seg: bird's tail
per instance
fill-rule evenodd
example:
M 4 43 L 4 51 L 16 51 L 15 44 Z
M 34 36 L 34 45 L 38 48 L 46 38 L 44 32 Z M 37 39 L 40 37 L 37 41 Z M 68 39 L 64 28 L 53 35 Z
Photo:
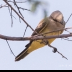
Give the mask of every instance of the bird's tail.
M 20 54 L 15 57 L 15 61 L 18 61 L 22 59 L 28 55 L 29 54 L 27 48 L 23 50 Z

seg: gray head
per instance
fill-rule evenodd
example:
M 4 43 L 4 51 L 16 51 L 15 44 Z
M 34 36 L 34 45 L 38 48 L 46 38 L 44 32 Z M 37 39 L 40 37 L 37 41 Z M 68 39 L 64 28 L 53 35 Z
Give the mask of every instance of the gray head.
M 58 10 L 56 11 L 55 11 L 50 15 L 50 19 L 51 18 L 56 21 L 62 24 L 65 24 L 64 17 L 63 19 L 63 14 Z

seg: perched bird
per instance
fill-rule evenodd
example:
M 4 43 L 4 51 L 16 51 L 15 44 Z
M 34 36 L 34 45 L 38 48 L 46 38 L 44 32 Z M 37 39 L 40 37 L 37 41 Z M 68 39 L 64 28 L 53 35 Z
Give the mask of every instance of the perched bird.
M 59 10 L 53 12 L 50 16 L 43 19 L 39 23 L 35 30 L 36 32 L 33 32 L 32 36 L 37 35 L 37 33 L 40 34 L 48 32 L 55 31 L 60 29 L 63 29 L 65 27 L 65 21 L 64 21 L 64 18 L 62 14 Z M 44 43 L 44 40 L 34 40 L 34 41 L 33 40 L 30 40 L 30 42 L 25 46 L 26 48 L 19 55 L 16 56 L 15 61 L 18 61 L 24 58 L 33 51 L 40 48 L 45 46 L 46 44 Z M 58 35 L 61 34 L 63 32 L 63 30 L 60 31 L 57 31 L 57 32 L 52 32 L 52 33 L 44 34 L 44 36 L 52 36 L 52 35 Z M 55 40 L 55 38 L 52 38 L 52 39 L 46 39 L 50 45 Z M 36 32 L 38 32 L 36 33 Z

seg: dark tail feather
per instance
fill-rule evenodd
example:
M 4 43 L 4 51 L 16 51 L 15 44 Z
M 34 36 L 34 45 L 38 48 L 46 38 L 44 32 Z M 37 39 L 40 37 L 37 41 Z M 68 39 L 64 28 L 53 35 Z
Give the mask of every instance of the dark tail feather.
M 26 49 L 22 51 L 19 55 L 16 56 L 15 61 L 18 61 L 22 59 L 28 55 L 30 53 L 26 53 L 28 52 L 27 47 Z

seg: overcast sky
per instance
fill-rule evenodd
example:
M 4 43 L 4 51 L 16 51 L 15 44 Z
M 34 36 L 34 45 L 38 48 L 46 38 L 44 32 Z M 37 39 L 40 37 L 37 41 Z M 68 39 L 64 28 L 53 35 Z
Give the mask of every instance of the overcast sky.
M 62 54 L 68 58 L 68 60 L 67 60 L 63 58 L 62 57 L 62 56 L 57 53 L 53 53 L 51 48 L 47 46 L 44 47 L 34 51 L 31 53 L 26 57 L 20 61 L 18 62 L 14 62 L 15 58 L 10 51 L 8 46 L 5 40 L 0 39 L 0 70 L 3 69 L 3 70 L 7 69 L 12 70 L 10 69 L 15 70 L 27 70 L 25 69 L 30 70 L 38 70 L 36 69 L 41 70 L 39 69 L 43 70 L 56 69 L 56 70 L 61 69 L 72 69 L 72 41 L 68 41 L 63 39 L 56 39 L 51 45 L 56 47 Z M 19 23 L 19 19 L 17 15 L 13 12 L 13 16 L 17 17 L 16 18 L 15 20 L 13 17 L 13 26 L 11 29 L 11 20 L 10 15 L 8 9 L 9 8 L 4 8 L 0 9 L 0 34 L 6 35 L 9 36 L 16 36 L 18 37 L 23 36 L 23 33 L 26 26 L 24 22 Z M 66 21 L 71 13 L 72 13 L 72 0 L 43 0 L 49 3 L 47 4 L 49 4 L 47 8 L 48 12 L 48 17 L 53 11 L 57 10 L 60 10 L 63 14 L 65 22 Z M 43 13 L 41 9 L 40 8 L 39 6 L 38 9 L 36 13 L 34 14 L 28 11 L 22 11 L 23 15 L 24 15 L 24 19 L 35 29 L 38 24 L 43 17 Z M 18 55 L 25 47 L 25 45 L 30 41 L 9 41 L 9 43 L 15 55 Z M 28 27 L 27 32 L 25 36 L 30 36 L 32 34 L 32 30 L 29 28 Z M 28 3 L 24 3 L 26 4 L 21 4 L 19 5 L 25 8 L 29 9 L 30 7 Z M 71 27 L 72 25 L 72 16 L 69 21 L 66 25 L 66 27 Z M 6 4 L 1 0 L 0 0 L 0 4 Z M 63 34 L 67 34 L 68 33 L 64 31 Z M 72 31 L 72 30 L 68 30 L 71 31 Z M 70 39 L 72 39 L 71 37 Z

